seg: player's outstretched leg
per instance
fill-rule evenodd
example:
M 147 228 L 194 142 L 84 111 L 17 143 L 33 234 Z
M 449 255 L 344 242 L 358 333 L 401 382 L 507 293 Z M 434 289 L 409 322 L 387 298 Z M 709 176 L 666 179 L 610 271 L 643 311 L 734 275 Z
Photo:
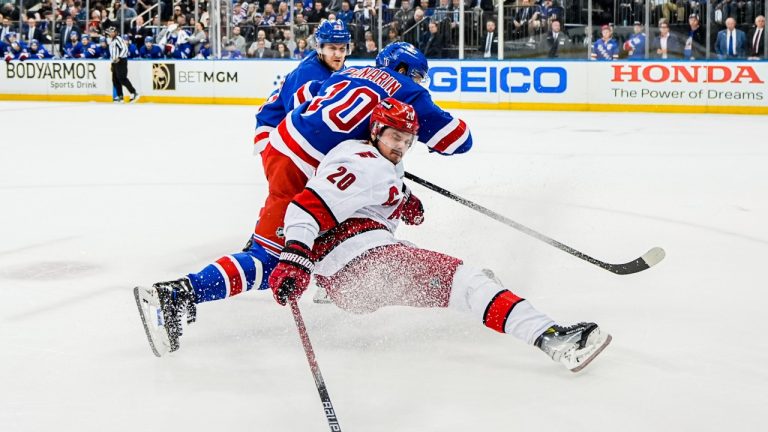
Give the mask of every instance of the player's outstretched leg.
M 268 276 L 278 261 L 276 257 L 266 252 L 261 246 L 254 242 L 250 242 L 246 251 L 225 256 L 210 264 L 197 273 L 192 273 L 178 280 L 155 283 L 151 288 L 139 287 L 134 288 L 134 294 L 149 343 L 154 354 L 160 356 L 179 349 L 179 339 L 182 333 L 182 325 L 181 318 L 186 315 L 188 325 L 196 320 L 196 305 L 200 303 L 227 298 L 255 288 L 260 290 L 268 287 Z
M 611 342 L 612 338 L 609 334 L 605 333 L 594 323 L 580 323 L 566 327 L 553 325 L 537 338 L 535 345 L 543 351 L 554 360 L 561 363 L 573 372 L 578 372 L 584 368 Z
M 603 331 L 594 323 L 582 323 L 566 327 L 558 325 L 549 317 L 535 309 L 531 303 L 503 287 L 487 270 L 479 271 L 463 265 L 458 267 L 454 275 L 449 306 L 457 309 L 466 310 L 481 318 L 484 325 L 498 332 L 510 334 L 539 348 L 555 361 L 560 363 L 573 372 L 578 372 L 588 365 L 611 341 L 611 336 Z
M 185 315 L 188 325 L 196 320 L 196 306 L 195 295 L 189 280 L 185 278 L 172 281 L 155 283 L 151 288 L 139 287 L 134 288 L 134 295 L 143 325 L 151 348 L 154 354 L 159 357 L 165 354 L 179 349 L 179 339 L 182 333 L 182 319 Z

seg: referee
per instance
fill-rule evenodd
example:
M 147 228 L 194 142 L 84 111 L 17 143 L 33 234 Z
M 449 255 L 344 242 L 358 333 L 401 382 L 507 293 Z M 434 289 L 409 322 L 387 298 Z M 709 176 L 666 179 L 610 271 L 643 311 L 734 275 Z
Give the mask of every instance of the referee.
M 124 103 L 123 92 L 123 85 L 131 92 L 130 102 L 133 103 L 138 99 L 138 95 L 135 89 L 127 77 L 128 71 L 127 64 L 128 48 L 124 40 L 118 36 L 116 27 L 110 26 L 106 31 L 108 38 L 110 56 L 112 64 L 111 68 L 113 85 L 116 90 L 117 94 L 113 102 Z

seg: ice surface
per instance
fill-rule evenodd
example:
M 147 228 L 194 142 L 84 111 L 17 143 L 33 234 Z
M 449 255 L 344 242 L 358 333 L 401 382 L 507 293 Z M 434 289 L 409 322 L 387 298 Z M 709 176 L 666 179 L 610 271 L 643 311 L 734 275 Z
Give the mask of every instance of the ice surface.
M 402 228 L 401 237 L 494 270 L 507 286 L 562 323 L 593 319 L 613 335 L 613 344 L 581 374 L 572 374 L 534 349 L 452 311 L 391 308 L 358 317 L 304 298 L 301 305 L 325 380 L 344 431 L 767 431 L 768 344 L 763 328 L 768 300 L 765 266 L 768 255 L 768 126 L 762 117 L 734 116 L 458 111 L 472 128 L 477 147 L 470 154 L 448 158 L 430 155 L 420 147 L 405 159 L 409 171 L 595 257 L 611 262 L 626 262 L 656 246 L 664 247 L 668 257 L 656 267 L 635 275 L 617 277 L 415 185 L 428 211 L 423 226 Z M 132 296 L 131 287 L 194 272 L 215 258 L 240 249 L 250 233 L 266 189 L 258 159 L 251 156 L 254 107 L 37 103 L 1 103 L 0 186 L 0 421 L 1 431 L 322 431 L 328 428 L 289 310 L 277 306 L 268 292 L 253 292 L 199 307 L 198 322 L 186 331 L 179 353 L 157 360 L 149 350 Z

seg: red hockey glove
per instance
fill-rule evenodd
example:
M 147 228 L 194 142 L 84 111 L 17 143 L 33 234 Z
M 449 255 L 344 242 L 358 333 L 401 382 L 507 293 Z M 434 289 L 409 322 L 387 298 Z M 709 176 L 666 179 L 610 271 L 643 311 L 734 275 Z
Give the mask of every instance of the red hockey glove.
M 406 191 L 406 196 L 402 205 L 401 210 L 400 219 L 404 221 L 408 225 L 420 225 L 424 220 L 424 208 L 420 200 L 414 195 L 410 191 Z
M 278 264 L 269 276 L 269 285 L 273 293 L 275 300 L 280 304 L 284 306 L 289 299 L 298 299 L 307 288 L 310 281 L 310 276 L 314 268 L 314 256 L 311 250 L 307 246 L 300 242 L 294 241 L 289 241 L 283 249 Z
M 11 61 L 13 58 L 13 56 L 9 54 L 7 54 L 4 59 L 7 63 L 11 62 Z

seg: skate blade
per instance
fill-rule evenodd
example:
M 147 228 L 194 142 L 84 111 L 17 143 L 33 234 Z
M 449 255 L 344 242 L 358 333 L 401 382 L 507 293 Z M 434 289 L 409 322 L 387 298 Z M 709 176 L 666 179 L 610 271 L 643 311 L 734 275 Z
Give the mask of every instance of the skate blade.
M 153 292 L 145 288 L 139 287 L 134 287 L 134 295 L 136 303 L 151 350 L 156 357 L 161 357 L 169 352 L 170 343 L 164 343 L 160 320 L 159 305 L 159 300 Z
M 595 349 L 584 359 L 575 367 L 569 370 L 575 373 L 580 371 L 588 365 L 609 345 L 612 340 L 612 336 L 609 334 L 607 334 L 602 342 L 599 346 Z M 590 334 L 589 339 L 596 337 L 600 338 L 604 336 L 603 335 L 598 328 L 593 331 L 593 334 Z

